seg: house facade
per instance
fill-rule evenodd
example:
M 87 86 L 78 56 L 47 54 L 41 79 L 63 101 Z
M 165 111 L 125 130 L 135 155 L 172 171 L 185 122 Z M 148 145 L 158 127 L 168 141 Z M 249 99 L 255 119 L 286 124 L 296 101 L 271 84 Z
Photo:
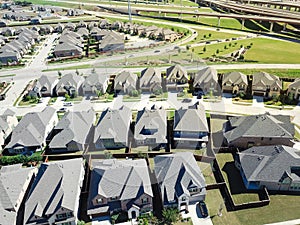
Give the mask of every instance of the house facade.
M 223 75 L 222 84 L 222 92 L 225 93 L 229 93 L 233 94 L 244 93 L 245 95 L 248 86 L 248 82 L 247 77 L 245 74 L 238 72 L 231 72 Z
M 72 225 L 76 225 L 78 220 L 79 206 L 79 199 L 84 177 L 83 158 L 76 158 L 78 159 L 73 159 L 49 162 L 47 163 L 43 163 L 40 168 L 32 186 L 28 197 L 25 203 L 25 208 L 23 224 L 25 225 L 40 224 L 53 224 L 62 225 L 67 224 Z
M 5 143 L 5 139 L 6 141 L 7 139 L 17 125 L 18 124 L 18 120 L 14 112 L 8 109 L 1 115 L 0 116 L 0 150 L 1 152 Z
M 109 77 L 104 74 L 100 74 L 96 72 L 92 72 L 91 74 L 86 77 L 82 85 L 83 96 L 84 95 L 96 95 L 99 93 L 103 94 L 106 93 L 108 87 L 109 81 Z
M 129 146 L 128 135 L 129 137 L 130 126 L 132 119 L 132 113 L 130 109 L 124 106 L 120 107 L 122 108 L 116 109 L 112 109 L 108 108 L 102 112 L 97 125 L 95 128 L 94 139 L 95 149 L 101 150 L 108 149 L 115 149 L 126 148 Z
M 9 154 L 18 154 L 26 152 L 30 152 L 41 151 L 45 147 L 46 143 L 46 139 L 54 127 L 58 123 L 58 119 L 55 108 L 50 107 L 46 107 L 42 112 L 36 112 L 28 113 L 22 118 L 18 124 L 14 129 L 12 133 L 10 142 L 4 148 L 8 150 Z
M 52 77 L 44 75 L 42 75 L 37 81 L 35 85 L 29 94 L 30 95 L 34 95 L 38 97 L 46 97 L 53 96 L 54 94 L 54 89 L 57 83 L 58 83 L 58 79 L 56 77 Z
M 165 155 L 161 155 L 155 156 L 154 160 L 155 166 L 155 173 L 158 183 L 162 199 L 162 203 L 165 208 L 178 208 L 179 211 L 183 207 L 188 210 L 188 205 L 193 204 L 205 199 L 206 193 L 206 188 L 205 180 L 199 167 L 193 155 L 193 153 L 189 152 L 179 152 L 173 154 Z
M 210 93 L 214 94 L 218 94 L 220 90 L 220 87 L 218 83 L 218 78 L 216 69 L 212 67 L 205 67 L 197 72 L 195 75 L 193 84 L 194 92 L 197 93 L 201 93 L 206 94 Z
M 151 212 L 153 209 L 152 201 L 153 195 L 148 168 L 145 159 L 131 160 L 123 160 L 109 159 L 96 162 L 91 162 L 93 163 L 91 175 L 90 188 L 88 200 L 88 209 L 87 214 L 92 218 L 107 215 L 111 215 L 120 211 L 127 212 L 128 219 L 134 219 L 138 217 L 142 214 Z
M 173 130 L 174 146 L 179 148 L 186 147 L 194 149 L 204 147 L 208 142 L 208 138 L 209 130 L 204 107 L 205 106 L 198 104 L 185 108 L 181 107 L 181 108 L 175 111 Z
M 68 94 L 70 96 L 74 96 L 79 94 L 80 88 L 83 82 L 84 82 L 84 78 L 83 77 L 76 74 L 70 73 L 61 77 L 61 78 L 58 82 L 55 88 L 55 92 L 57 96 L 63 96 L 66 94 Z
M 137 90 L 137 75 L 129 71 L 122 71 L 121 73 L 117 74 L 114 80 L 114 89 L 116 93 L 121 93 L 130 94 L 134 91 Z
M 245 187 L 250 190 L 256 190 L 261 189 L 265 187 L 269 190 L 276 191 L 283 191 L 300 192 L 300 159 L 299 150 L 287 146 L 281 145 L 275 145 L 271 146 L 265 146 L 253 147 L 239 153 L 238 154 L 235 160 L 235 165 L 239 170 L 244 183 Z
M 181 66 L 178 64 L 177 64 L 166 69 L 166 89 L 169 91 L 182 91 L 183 89 L 188 87 L 188 80 L 189 80 L 186 69 Z
M 288 86 L 288 92 L 287 90 L 288 95 L 292 95 L 293 99 L 298 100 L 300 101 L 300 78 L 296 78 L 298 79 L 294 79 L 296 80 Z
M 158 69 L 150 67 L 151 68 L 147 68 L 141 71 L 141 76 L 139 79 L 139 86 L 142 92 L 144 92 L 157 93 L 162 91 L 162 80 L 161 73 Z
M 261 96 L 265 98 L 270 98 L 274 96 L 278 96 L 279 95 L 282 88 L 282 81 L 277 76 L 273 75 L 263 72 L 253 73 L 252 88 L 252 95 L 255 96 Z

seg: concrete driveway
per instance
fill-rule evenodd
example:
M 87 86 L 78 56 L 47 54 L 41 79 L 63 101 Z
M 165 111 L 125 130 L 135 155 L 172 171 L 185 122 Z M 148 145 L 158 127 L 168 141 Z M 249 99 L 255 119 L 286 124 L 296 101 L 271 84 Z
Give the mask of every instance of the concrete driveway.
M 253 101 L 252 106 L 257 107 L 264 107 L 264 98 L 260 96 L 253 96 Z
M 187 218 L 190 217 L 194 225 L 213 225 L 212 221 L 211 221 L 210 217 L 204 218 L 202 218 L 199 210 L 197 204 L 199 203 L 195 204 L 189 205 L 189 213 L 182 212 L 182 214 L 181 214 L 183 218 Z

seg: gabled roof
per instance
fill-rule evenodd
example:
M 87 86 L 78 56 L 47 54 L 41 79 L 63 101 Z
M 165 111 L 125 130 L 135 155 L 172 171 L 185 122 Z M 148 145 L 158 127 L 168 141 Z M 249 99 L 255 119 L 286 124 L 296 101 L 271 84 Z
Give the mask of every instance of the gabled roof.
M 149 89 L 152 85 L 157 84 L 161 85 L 162 80 L 161 76 L 161 72 L 156 68 L 149 67 L 141 71 L 140 84 L 140 88 L 147 87 L 149 87 Z
M 49 122 L 54 115 L 55 117 L 56 111 L 54 108 L 50 107 L 46 107 L 42 112 L 37 112 L 27 113 L 21 120 L 15 128 L 12 133 L 11 139 L 6 148 L 12 148 L 17 144 L 30 147 L 31 146 L 41 146 L 44 141 L 46 137 L 45 138 L 46 133 L 45 132 Z
M 206 67 L 200 70 L 196 73 L 193 86 L 196 87 L 196 86 L 200 87 L 204 87 L 208 85 L 212 87 L 215 87 L 216 84 L 218 84 L 218 78 L 216 69 L 213 67 Z
M 106 160 L 98 161 L 92 163 L 93 168 L 91 176 L 91 181 L 89 199 L 89 204 L 98 194 L 106 198 L 117 197 L 121 200 L 127 200 L 136 199 L 145 193 L 153 198 L 153 195 L 150 178 L 147 165 L 145 159 L 131 160 L 125 160 L 110 159 Z
M 191 183 L 192 185 L 202 189 L 202 193 L 205 194 L 205 180 L 199 167 L 192 153 L 190 152 L 180 152 L 175 154 L 165 155 L 159 155 L 154 158 L 155 166 L 155 173 L 159 185 L 161 190 L 162 196 L 164 198 L 166 197 L 165 201 L 169 202 L 175 200 L 184 193 L 188 196 L 190 196 L 188 189 Z
M 17 211 L 20 205 L 19 198 L 27 189 L 23 190 L 25 184 L 28 178 L 30 179 L 34 172 L 35 168 L 22 168 L 22 164 L 15 164 L 17 165 L 6 166 L 2 167 L 0 171 L 0 224 L 6 225 L 7 224 L 15 224 L 17 216 Z
M 286 146 L 281 145 L 279 146 L 265 146 L 253 147 L 242 152 L 238 153 L 238 158 L 242 168 L 247 180 L 250 181 L 281 182 L 287 176 L 293 180 L 300 181 L 300 154 L 299 150 Z
M 67 145 L 72 141 L 82 145 L 86 143 L 86 139 L 92 126 L 95 119 L 95 113 L 92 109 L 88 111 L 76 112 L 70 112 L 72 111 L 67 112 L 54 128 L 54 130 L 59 132 L 54 136 L 49 145 L 49 148 L 67 148 Z
M 167 124 L 166 111 L 162 108 L 158 109 L 154 107 L 150 109 L 147 109 L 146 106 L 143 110 L 139 111 L 138 112 L 136 121 L 135 128 L 134 136 L 135 140 L 144 140 L 148 138 L 153 138 L 155 139 L 157 144 L 163 143 L 167 143 L 167 138 L 166 140 L 167 132 Z M 151 134 L 144 134 L 145 130 L 147 130 L 151 131 Z
M 244 74 L 243 73 L 234 71 L 235 72 L 231 72 L 224 74 L 222 84 L 223 82 L 223 85 L 227 83 L 230 83 L 235 85 L 242 84 L 248 85 L 247 76 Z
M 122 87 L 126 88 L 130 86 L 134 86 L 135 88 L 137 81 L 137 76 L 136 74 L 129 71 L 125 71 L 125 70 L 116 75 L 114 82 L 114 88 L 117 89 L 121 87 Z
M 207 132 L 209 131 L 205 112 L 204 106 L 200 104 L 196 105 L 194 105 L 190 107 L 186 108 L 181 107 L 181 108 L 175 111 L 174 122 L 174 131 L 178 131 L 197 132 Z
M 290 116 L 278 115 L 271 115 L 267 113 L 262 115 L 257 115 L 234 117 L 230 118 L 229 121 L 232 130 L 227 131 L 224 135 L 228 142 L 233 141 L 241 137 L 267 137 L 288 138 L 293 139 L 294 135 L 294 126 L 290 120 Z
M 80 190 L 82 178 L 82 174 L 84 173 L 83 164 L 83 159 L 81 158 L 66 160 L 43 163 L 39 169 L 39 171 L 30 191 L 28 198 L 25 204 L 24 223 L 25 225 L 29 219 L 33 218 L 33 220 L 36 215 L 39 218 L 46 220 L 58 210 L 62 208 L 75 212 L 77 211 L 76 207 L 78 204 L 78 199 L 80 194 Z
M 300 78 L 296 78 L 298 79 L 294 79 L 296 80 L 288 86 L 289 89 L 293 88 L 297 88 L 295 89 L 300 88 Z
M 282 87 L 282 81 L 278 78 L 280 77 L 270 74 L 269 74 L 265 72 L 257 72 L 253 74 L 253 78 L 252 85 L 255 86 L 260 85 L 273 87 L 275 86 L 281 89 Z
M 57 80 L 57 77 L 42 75 L 37 81 L 36 86 L 37 87 L 41 89 L 42 87 L 46 87 L 48 91 L 51 91 L 52 88 L 55 84 Z
M 87 85 L 92 86 L 100 85 L 102 86 L 107 82 L 108 82 L 109 77 L 108 76 L 104 74 L 100 74 L 96 72 L 93 72 L 91 73 L 86 77 L 84 83 L 83 81 L 83 85 Z
M 119 44 L 124 44 L 124 36 L 121 34 L 114 31 L 111 31 L 105 35 L 102 40 L 100 46 L 100 48 L 106 48 L 104 47 L 108 45 Z
M 123 106 L 119 109 L 115 109 L 115 110 L 108 108 L 104 111 L 102 113 L 99 119 L 99 121 L 95 129 L 94 140 L 95 143 L 99 139 L 114 139 L 115 142 L 127 142 L 128 133 L 132 116 L 131 110 L 128 108 L 124 106 Z
M 169 80 L 175 78 L 179 80 L 185 78 L 187 81 L 188 79 L 187 72 L 185 68 L 184 68 L 180 65 L 179 64 L 175 64 L 175 65 L 168 68 L 167 69 L 166 74 L 167 78 L 165 79 Z
M 84 80 L 85 79 L 81 76 L 73 73 L 69 73 L 65 75 L 61 77 L 61 78 L 58 82 L 56 86 L 56 90 L 57 90 L 62 87 L 63 88 L 65 86 L 70 86 L 75 88 L 79 88 L 79 87 Z

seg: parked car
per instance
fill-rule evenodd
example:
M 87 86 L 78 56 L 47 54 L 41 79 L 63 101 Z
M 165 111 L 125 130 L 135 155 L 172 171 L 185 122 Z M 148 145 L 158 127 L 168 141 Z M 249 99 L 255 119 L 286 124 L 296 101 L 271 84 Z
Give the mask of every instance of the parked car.
M 186 98 L 182 100 L 182 103 L 190 103 L 192 100 L 188 98 Z
M 65 102 L 64 101 L 63 106 L 68 107 L 69 106 L 73 106 L 72 102 Z
M 200 201 L 198 204 L 199 209 L 202 217 L 204 218 L 208 217 L 208 210 L 206 205 L 204 201 Z
M 59 113 L 64 113 L 69 110 L 66 108 L 61 108 L 56 112 Z

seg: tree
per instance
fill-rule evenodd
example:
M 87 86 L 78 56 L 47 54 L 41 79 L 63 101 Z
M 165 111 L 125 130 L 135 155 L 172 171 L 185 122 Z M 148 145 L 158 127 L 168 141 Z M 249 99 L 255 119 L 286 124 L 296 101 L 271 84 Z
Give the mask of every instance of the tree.
M 219 49 L 217 49 L 216 52 L 216 54 L 219 54 Z
M 212 36 L 210 32 L 208 36 L 211 37 Z
M 109 151 L 105 151 L 104 154 L 105 158 L 108 159 L 112 159 L 113 157 L 111 152 Z
M 163 219 L 165 224 L 170 225 L 173 223 L 177 222 L 179 219 L 179 213 L 178 209 L 174 208 L 170 208 L 168 209 L 164 209 L 162 212 Z
M 70 95 L 66 94 L 65 94 L 64 98 L 65 96 L 65 100 L 69 100 L 70 99 Z
M 62 75 L 61 71 L 58 71 L 58 75 L 59 79 L 63 76 Z
M 203 52 L 206 52 L 206 46 L 203 47 Z
M 80 219 L 77 223 L 77 225 L 85 225 L 85 222 L 81 220 Z
M 227 45 L 225 45 L 224 47 L 225 51 L 227 49 Z

